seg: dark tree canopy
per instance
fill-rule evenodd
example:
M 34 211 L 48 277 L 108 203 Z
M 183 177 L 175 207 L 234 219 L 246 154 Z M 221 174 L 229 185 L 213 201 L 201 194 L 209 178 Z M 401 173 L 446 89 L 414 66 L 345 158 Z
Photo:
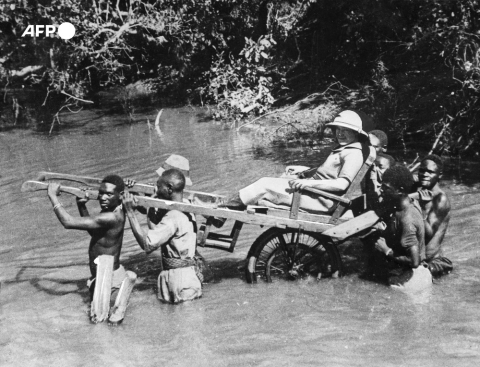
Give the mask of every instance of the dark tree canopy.
M 297 1 L 239 0 L 75 0 L 8 0 L 0 4 L 0 81 L 6 89 L 26 84 L 44 90 L 49 97 L 60 96 L 69 104 L 81 105 L 91 94 L 101 89 L 141 81 L 160 93 L 182 100 L 214 104 L 217 119 L 242 119 L 251 115 L 261 115 L 284 101 L 297 99 L 315 92 L 328 90 L 339 108 L 357 108 L 369 113 L 379 127 L 390 132 L 400 142 L 424 135 L 438 152 L 460 154 L 478 150 L 480 127 L 477 123 L 479 87 L 480 0 L 446 0 L 301 0 Z M 75 25 L 77 36 L 68 41 L 55 37 L 20 38 L 28 24 L 60 24 L 67 21 Z

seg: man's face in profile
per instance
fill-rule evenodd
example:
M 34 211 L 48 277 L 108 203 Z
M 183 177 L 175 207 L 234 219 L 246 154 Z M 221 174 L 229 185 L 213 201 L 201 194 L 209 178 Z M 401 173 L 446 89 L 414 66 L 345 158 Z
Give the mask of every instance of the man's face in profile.
M 167 181 L 164 177 L 160 177 L 157 181 L 157 186 L 156 197 L 160 199 L 169 200 L 171 199 L 171 191 L 172 187 L 171 183 Z

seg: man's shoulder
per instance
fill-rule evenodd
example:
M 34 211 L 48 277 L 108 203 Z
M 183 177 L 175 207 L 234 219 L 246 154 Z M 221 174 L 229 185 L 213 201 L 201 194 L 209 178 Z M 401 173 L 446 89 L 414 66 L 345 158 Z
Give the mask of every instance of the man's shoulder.
M 164 218 L 168 218 L 170 220 L 180 221 L 181 222 L 186 221 L 190 221 L 188 214 L 178 210 L 174 209 L 175 210 L 170 210 L 165 214 Z
M 450 201 L 448 197 L 444 191 L 443 191 L 438 185 L 434 187 L 433 192 L 433 200 L 432 200 L 435 205 L 436 206 L 441 208 L 445 210 L 450 210 Z
M 183 213 L 181 211 L 174 209 L 170 210 L 169 209 L 167 213 L 165 213 L 165 217 L 173 218 L 177 218 L 181 217 Z
M 93 216 L 93 218 L 97 220 L 98 222 L 107 224 L 107 223 L 116 225 L 115 224 L 119 225 L 125 223 L 126 218 L 125 214 L 121 208 L 119 210 L 109 211 L 102 211 L 99 213 Z
M 423 218 L 421 211 L 417 206 L 412 203 L 413 204 L 409 205 L 406 209 L 401 212 L 400 213 L 400 218 L 399 218 L 404 224 L 409 225 L 419 226 L 424 227 Z

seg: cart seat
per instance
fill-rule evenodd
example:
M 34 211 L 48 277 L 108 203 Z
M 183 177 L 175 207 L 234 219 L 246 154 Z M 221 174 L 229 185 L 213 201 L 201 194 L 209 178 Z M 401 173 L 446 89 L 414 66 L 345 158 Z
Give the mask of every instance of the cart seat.
M 312 188 L 307 188 L 293 194 L 291 207 L 278 205 L 266 201 L 259 202 L 260 206 L 255 206 L 256 210 L 260 211 L 261 206 L 269 209 L 290 210 L 290 219 L 298 219 L 298 213 L 306 213 L 324 215 L 331 215 L 329 223 L 336 224 L 340 218 L 352 218 L 357 215 L 364 212 L 367 208 L 366 198 L 365 194 L 361 194 L 361 183 L 364 178 L 370 176 L 366 174 L 371 168 L 376 156 L 376 152 L 374 148 L 370 146 L 362 145 L 362 151 L 364 158 L 364 163 L 347 189 L 344 195 L 340 196 L 325 191 Z M 336 202 L 332 209 L 327 213 L 313 212 L 300 209 L 301 191 L 305 191 L 326 197 Z M 254 206 L 248 206 L 252 209 Z

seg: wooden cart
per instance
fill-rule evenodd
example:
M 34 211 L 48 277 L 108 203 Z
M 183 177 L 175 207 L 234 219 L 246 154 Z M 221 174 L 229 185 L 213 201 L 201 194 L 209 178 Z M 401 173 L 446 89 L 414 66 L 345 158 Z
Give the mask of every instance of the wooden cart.
M 294 192 L 291 208 L 283 210 L 257 206 L 249 206 L 246 211 L 237 211 L 218 207 L 224 200 L 223 196 L 201 192 L 184 190 L 189 203 L 168 201 L 141 195 L 153 195 L 154 185 L 137 184 L 129 191 L 141 194 L 136 197 L 140 206 L 151 207 L 189 212 L 207 219 L 200 227 L 197 236 L 197 245 L 201 247 L 209 247 L 233 252 L 244 223 L 270 227 L 255 240 L 248 252 L 245 273 L 247 282 L 256 282 L 258 277 L 270 282 L 275 278 L 293 279 L 305 276 L 314 276 L 318 278 L 337 277 L 342 273 L 342 262 L 336 245 L 341 242 L 373 226 L 379 219 L 375 212 L 366 210 L 365 194 L 354 198 L 354 193 L 375 159 L 375 150 L 370 147 L 363 166 L 344 195 L 340 196 L 314 189 L 304 190 L 327 197 L 336 202 L 332 215 L 319 215 L 302 212 L 299 208 L 302 192 Z M 91 186 L 97 186 L 102 181 L 97 178 L 47 172 L 41 172 L 37 181 L 28 181 L 23 184 L 22 191 L 45 190 L 49 184 L 44 181 L 53 180 L 64 180 L 76 182 Z M 212 224 L 217 217 L 235 220 L 230 234 L 215 233 Z M 95 199 L 98 193 L 94 190 L 85 191 L 74 187 L 61 186 L 61 191 L 80 197 L 88 195 L 90 199 Z

